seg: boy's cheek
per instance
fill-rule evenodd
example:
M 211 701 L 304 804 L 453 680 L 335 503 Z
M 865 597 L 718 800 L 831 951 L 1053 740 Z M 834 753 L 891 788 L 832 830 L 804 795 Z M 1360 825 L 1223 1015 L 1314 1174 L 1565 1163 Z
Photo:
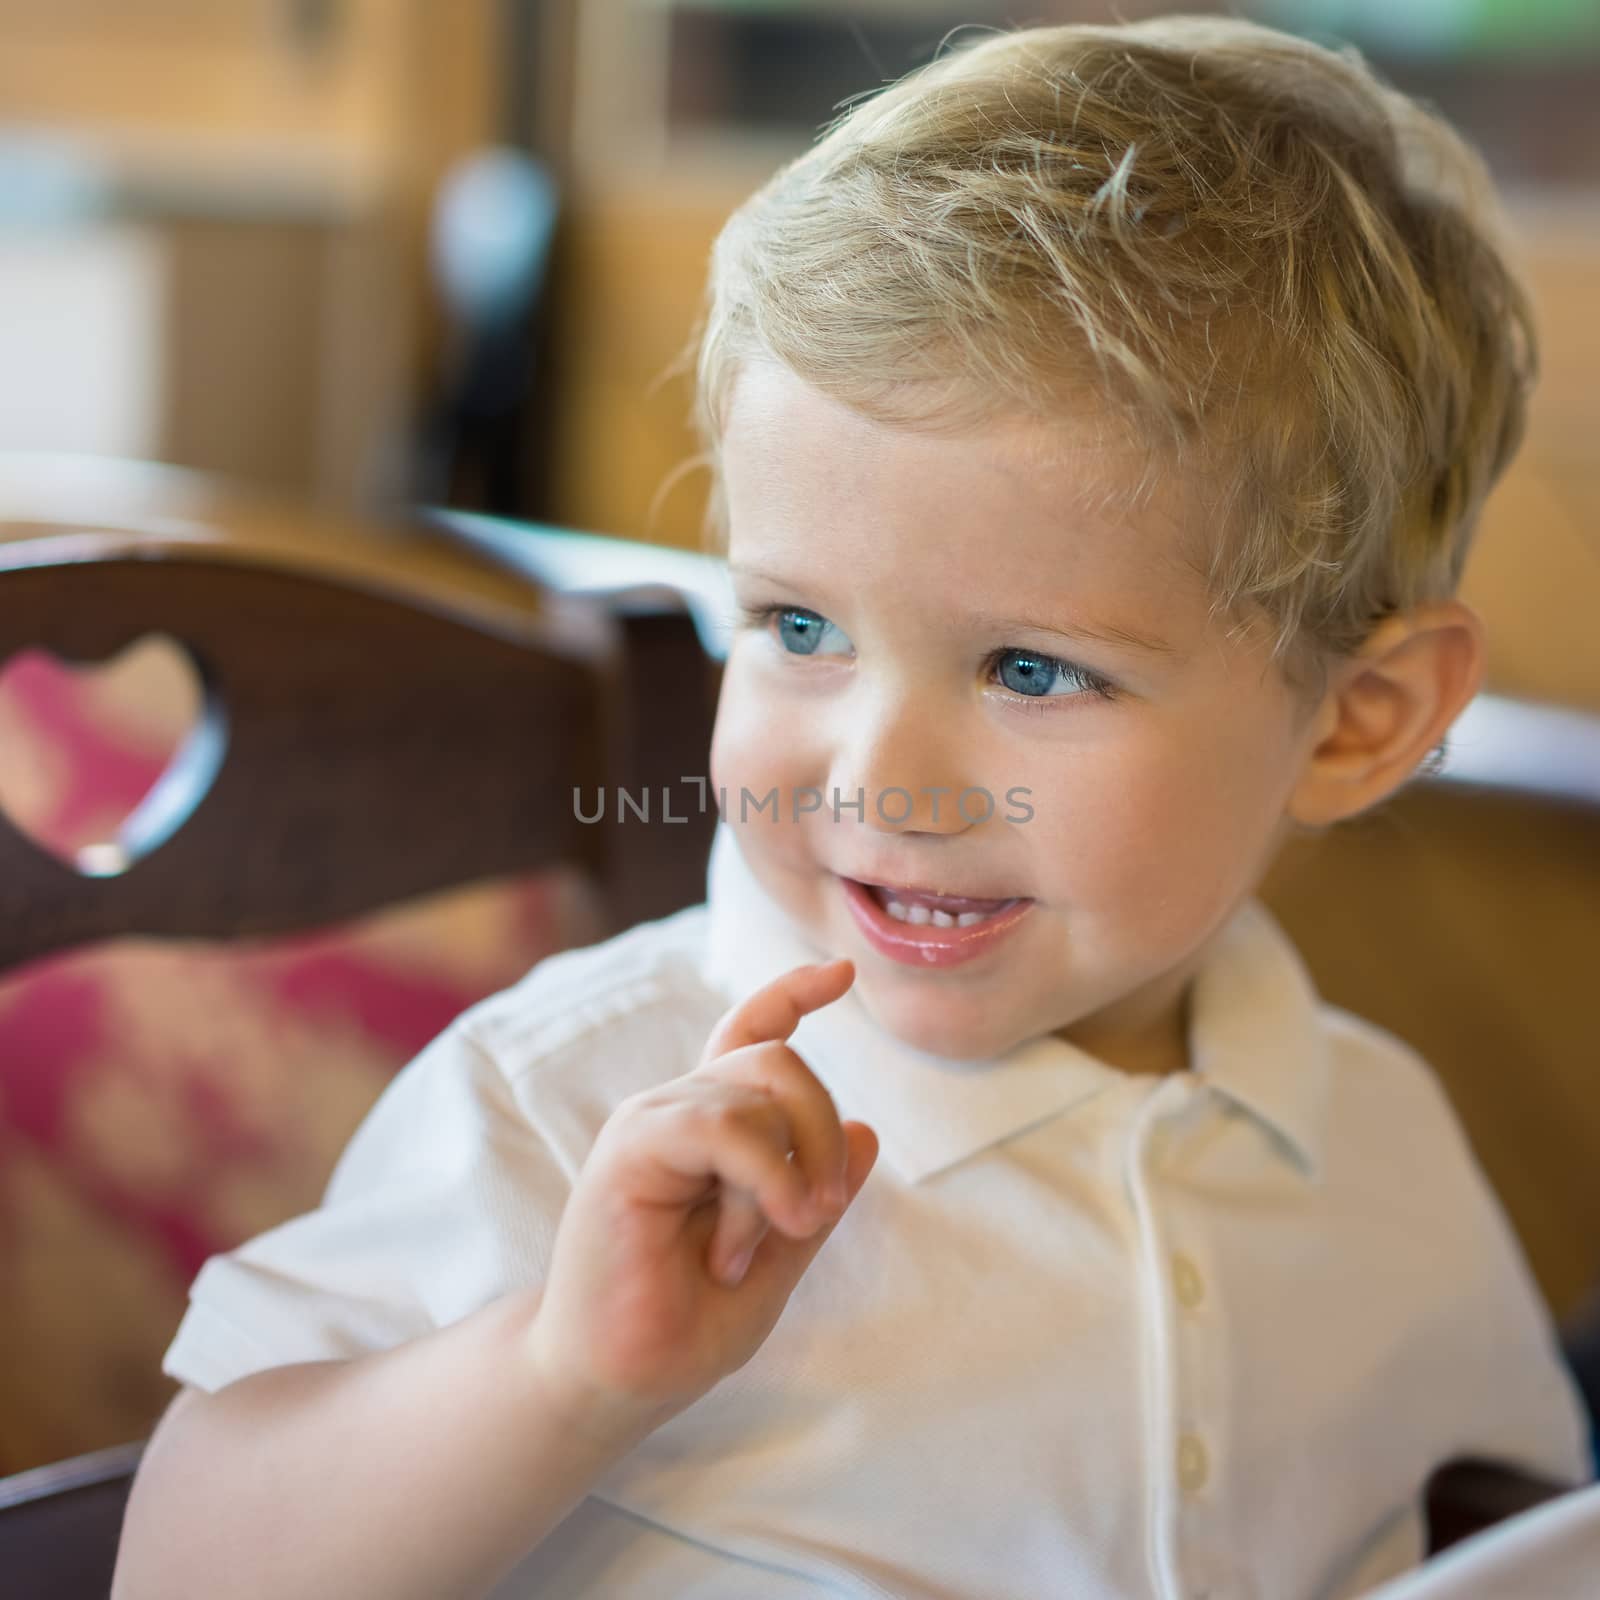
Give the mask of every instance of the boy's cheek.
M 742 720 L 731 706 L 726 691 L 720 703 L 714 729 L 709 761 L 711 783 L 716 793 L 736 793 L 740 782 L 750 782 L 750 760 L 745 748 Z
M 709 774 L 714 790 L 720 790 L 738 782 L 733 770 L 740 764 L 738 754 L 741 743 L 740 729 L 743 719 L 741 704 L 742 693 L 734 660 L 730 659 L 726 666 L 713 729 L 709 758 Z
M 770 790 L 784 785 L 785 778 L 758 725 L 742 715 L 730 714 L 725 700 L 723 710 L 719 712 L 710 755 L 710 777 L 715 799 L 727 820 L 737 822 L 741 814 L 741 794 L 746 796 L 744 809 L 757 805 Z
M 732 671 L 725 679 L 714 727 L 710 755 L 710 774 L 714 789 L 726 792 L 730 804 L 743 787 L 759 798 L 775 786 L 787 791 L 803 785 L 821 783 L 813 771 L 814 762 L 798 735 L 803 731 L 740 675 Z

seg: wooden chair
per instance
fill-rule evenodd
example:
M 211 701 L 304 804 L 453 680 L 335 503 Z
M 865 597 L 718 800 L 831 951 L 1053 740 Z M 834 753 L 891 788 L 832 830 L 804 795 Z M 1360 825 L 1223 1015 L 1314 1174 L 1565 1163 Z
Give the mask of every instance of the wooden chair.
M 148 634 L 168 635 L 189 651 L 205 690 L 202 722 L 162 783 L 164 797 L 134 813 L 118 846 L 89 864 L 97 874 L 131 859 L 125 872 L 86 877 L 37 849 L 0 817 L 0 967 L 127 933 L 224 938 L 318 927 L 437 889 L 559 866 L 577 867 L 597 884 L 606 927 L 617 929 L 701 900 L 713 814 L 686 806 L 682 779 L 701 770 L 709 740 L 716 678 L 688 614 L 661 592 L 623 607 L 541 594 L 419 528 L 403 534 L 277 518 L 184 479 L 185 515 L 69 525 L 36 517 L 0 523 L 0 665 L 22 649 L 42 649 L 67 662 L 101 662 Z M 0 1590 L 39 1600 L 81 1600 L 106 1594 L 141 1440 L 0 1479 Z M 671 787 L 681 826 L 641 826 L 637 820 L 580 823 L 574 794 L 650 793 Z
M 186 517 L 0 524 L 0 662 L 26 646 L 73 660 L 98 660 L 151 631 L 169 634 L 191 651 L 206 688 L 213 786 L 172 838 L 120 876 L 84 878 L 42 856 L 0 821 L 0 969 L 39 954 L 126 932 L 223 936 L 312 926 L 442 886 L 559 863 L 578 863 L 603 886 L 612 927 L 698 901 L 713 814 L 687 808 L 680 828 L 579 824 L 572 789 L 675 790 L 704 767 L 717 679 L 689 613 L 661 593 L 622 605 L 533 593 L 418 532 L 406 539 L 259 522 L 221 509 L 187 483 Z M 1463 1083 L 1429 1031 L 1448 1012 L 1465 1038 L 1514 1049 L 1507 993 L 1466 966 L 1471 927 L 1527 942 L 1526 959 L 1539 963 L 1524 904 L 1535 867 L 1586 873 L 1579 910 L 1560 936 L 1591 941 L 1600 846 L 1600 792 L 1574 798 L 1567 781 L 1528 782 L 1511 755 L 1499 781 L 1417 783 L 1395 803 L 1396 825 L 1357 828 L 1285 856 L 1263 893 L 1305 952 L 1328 998 L 1401 1031 L 1427 1052 L 1459 1099 Z M 20 1575 L 33 1600 L 105 1595 L 140 1441 L 0 1480 L 0 1572 Z M 1567 1019 L 1543 1035 L 1549 1058 L 1532 1100 L 1560 1081 L 1564 1091 L 1510 1123 L 1516 1138 L 1485 1153 L 1492 1178 L 1521 1197 L 1520 1172 L 1557 1179 L 1554 1232 L 1576 1260 L 1599 1243 L 1593 1176 L 1599 1168 L 1588 991 L 1551 995 L 1548 967 L 1529 974 L 1529 988 Z M 1443 1467 L 1427 1488 L 1433 1550 L 1561 1490 L 1489 1462 Z M 583 540 L 561 569 L 573 590 L 608 588 L 615 564 L 649 570 L 657 553 L 606 541 L 606 573 L 582 582 Z M 1496 1111 L 1494 1071 L 1467 1080 L 1465 1116 L 1476 1138 Z M 1415 976 L 1421 962 L 1437 975 L 1469 972 L 1447 1003 Z M 1569 729 L 1565 755 L 1575 764 L 1598 734 L 1595 720 Z M 516 565 L 522 546 L 502 528 L 498 555 Z M 1574 1361 L 1600 1337 L 1572 1324 Z

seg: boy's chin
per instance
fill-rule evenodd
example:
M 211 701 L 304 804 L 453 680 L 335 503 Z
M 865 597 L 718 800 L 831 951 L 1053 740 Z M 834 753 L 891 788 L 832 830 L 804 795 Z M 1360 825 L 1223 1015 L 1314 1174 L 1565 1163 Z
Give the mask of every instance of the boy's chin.
M 985 1060 L 1002 1056 L 1022 1040 L 1006 1026 L 1004 1017 L 995 1016 L 996 1007 L 983 1008 L 970 997 L 938 992 L 935 984 L 887 980 L 880 974 L 860 974 L 854 987 L 862 1005 L 877 1025 L 906 1045 L 923 1052 L 955 1061 Z

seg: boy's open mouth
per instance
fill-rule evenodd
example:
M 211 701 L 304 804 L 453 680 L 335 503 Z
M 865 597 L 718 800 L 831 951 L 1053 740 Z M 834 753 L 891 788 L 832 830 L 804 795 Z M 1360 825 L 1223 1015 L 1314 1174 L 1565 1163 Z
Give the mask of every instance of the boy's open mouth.
M 893 960 L 912 965 L 952 966 L 985 954 L 999 938 L 1017 925 L 1035 902 L 1027 897 L 990 898 L 944 893 L 840 877 L 846 900 L 859 927 L 874 949 Z
M 1018 897 L 984 898 L 947 894 L 863 882 L 863 886 L 891 918 L 914 925 L 929 925 L 939 927 L 974 926 L 1017 902 Z

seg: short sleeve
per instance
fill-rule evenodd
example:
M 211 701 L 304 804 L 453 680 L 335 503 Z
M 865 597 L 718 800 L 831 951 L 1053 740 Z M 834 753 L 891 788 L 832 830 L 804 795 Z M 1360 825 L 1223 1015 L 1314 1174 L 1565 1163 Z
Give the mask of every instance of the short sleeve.
M 161 1364 L 167 1376 L 210 1392 L 271 1366 L 374 1354 L 448 1325 L 502 1295 L 543 1281 L 571 1179 L 523 1114 L 504 1073 L 463 1021 L 456 1022 L 397 1074 L 379 1097 L 341 1155 L 319 1206 L 204 1264 L 189 1291 L 190 1306 Z

